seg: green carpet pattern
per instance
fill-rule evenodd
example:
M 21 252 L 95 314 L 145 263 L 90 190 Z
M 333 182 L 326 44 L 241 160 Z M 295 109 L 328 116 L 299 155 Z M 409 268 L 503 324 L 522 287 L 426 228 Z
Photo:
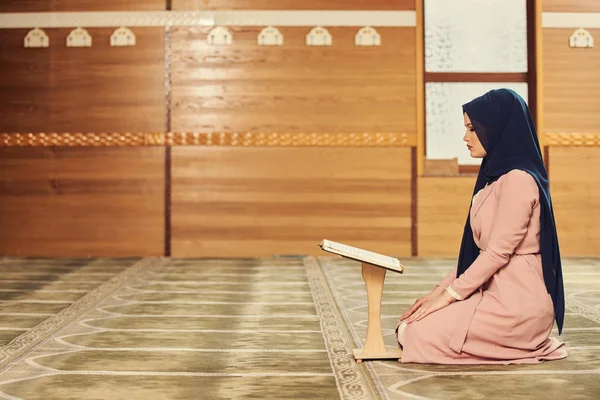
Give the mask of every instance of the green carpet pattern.
M 0 375 L 0 397 L 10 399 L 249 399 L 377 399 L 367 370 L 353 361 L 347 332 L 318 265 L 298 259 L 179 260 L 175 259 L 144 259 L 132 265 L 92 291 L 55 316 L 51 317 L 0 349 L 3 354 L 9 353 L 13 356 Z M 30 266 L 27 260 L 14 260 L 22 271 Z M 28 336 L 36 336 L 34 341 L 22 340 Z M 95 267 L 102 268 L 102 262 L 94 262 Z M 18 344 L 18 354 L 11 349 Z
M 241 259 L 39 259 L 3 257 L 0 261 L 0 384 L 0 398 L 41 400 L 138 399 L 340 399 L 344 400 L 397 399 L 545 399 L 550 392 L 556 399 L 600 399 L 600 261 L 595 259 L 564 260 L 567 312 L 562 339 L 571 353 L 567 359 L 530 366 L 448 366 L 401 364 L 395 361 L 372 361 L 357 365 L 352 356 L 352 349 L 362 347 L 367 325 L 366 293 L 359 263 L 336 257 Z M 384 336 L 387 346 L 395 347 L 394 328 L 398 318 L 415 299 L 429 292 L 453 266 L 452 260 L 412 259 L 406 261 L 407 271 L 403 275 L 387 272 L 382 308 Z
M 593 259 L 563 260 L 567 308 L 565 327 L 560 339 L 565 342 L 570 354 L 567 359 L 534 365 L 488 366 L 452 366 L 403 364 L 393 361 L 376 361 L 368 363 L 368 370 L 383 399 L 437 399 L 442 400 L 461 399 L 547 399 L 549 392 L 556 399 L 600 399 L 600 260 Z M 417 298 L 430 292 L 435 286 L 454 266 L 454 260 L 414 260 L 405 261 L 408 270 L 403 274 L 387 272 L 382 303 L 382 323 L 386 345 L 395 346 L 394 329 L 398 319 Z M 366 334 L 367 314 L 366 292 L 359 263 L 339 258 L 318 258 L 319 263 L 353 340 L 361 347 Z M 558 335 L 555 328 L 553 335 Z

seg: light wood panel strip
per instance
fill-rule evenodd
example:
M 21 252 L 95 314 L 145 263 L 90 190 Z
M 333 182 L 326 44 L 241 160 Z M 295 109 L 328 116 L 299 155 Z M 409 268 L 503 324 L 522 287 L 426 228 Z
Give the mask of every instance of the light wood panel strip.
M 545 28 L 566 28 L 575 29 L 583 27 L 584 28 L 600 28 L 600 12 L 593 13 L 587 12 L 567 12 L 563 13 L 545 12 L 542 15 L 542 26 Z
M 419 223 L 418 236 L 418 256 L 423 257 L 458 257 L 464 226 L 469 208 L 469 204 L 475 182 L 476 177 L 424 177 L 418 179 L 418 219 Z
M 331 10 L 414 10 L 414 0 L 408 0 L 329 0 L 325 2 L 317 0 L 290 0 L 286 1 L 276 0 L 172 0 L 174 10 L 203 10 L 207 9 L 212 10 L 226 9 L 243 10 L 318 10 L 322 9 Z
M 174 147 L 173 152 L 173 193 L 172 219 L 173 257 L 246 256 L 269 256 L 273 254 L 322 254 L 317 245 L 324 238 L 365 246 L 375 251 L 408 256 L 411 252 L 411 150 L 406 148 L 248 148 Z
M 73 12 L 63 13 L 57 12 L 43 13 L 0 13 L 0 28 L 71 28 L 79 26 L 90 27 L 155 27 L 178 26 L 202 26 L 206 27 L 223 26 L 252 26 L 263 27 L 272 25 L 277 27 L 286 26 L 306 27 L 321 26 L 332 26 L 361 27 L 365 26 L 382 27 L 414 27 L 416 23 L 414 11 L 341 10 L 242 10 L 217 10 L 215 11 L 178 11 L 100 12 Z
M 75 257 L 98 256 L 142 256 L 163 255 L 164 204 L 164 150 L 159 148 L 137 148 L 133 149 L 115 148 L 40 148 L 8 149 L 0 149 L 0 254 L 19 256 Z
M 598 245 L 600 241 L 600 231 L 597 226 L 600 219 L 600 188 L 600 148 L 564 148 L 550 147 L 550 169 L 552 173 L 550 182 L 561 252 L 561 256 L 600 256 Z

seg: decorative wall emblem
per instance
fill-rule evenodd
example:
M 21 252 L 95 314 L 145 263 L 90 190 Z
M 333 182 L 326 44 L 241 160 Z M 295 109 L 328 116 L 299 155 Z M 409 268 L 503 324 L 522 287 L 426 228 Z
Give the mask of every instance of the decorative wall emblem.
M 210 31 L 207 38 L 207 42 L 212 45 L 232 45 L 232 34 L 225 27 L 219 26 Z
M 569 44 L 571 48 L 593 48 L 593 38 L 589 32 L 582 28 L 578 28 L 570 37 Z
M 45 48 L 49 47 L 49 38 L 47 34 L 42 29 L 36 28 L 30 31 L 29 31 L 24 40 L 24 47 L 29 48 Z
M 279 46 L 283 45 L 283 36 L 279 30 L 274 27 L 270 26 L 263 29 L 258 35 L 257 40 L 258 45 L 263 46 Z
M 371 27 L 364 27 L 359 30 L 355 36 L 355 46 L 381 46 L 381 37 L 379 33 L 375 29 Z
M 306 45 L 311 46 L 332 46 L 332 37 L 328 30 L 323 27 L 315 27 L 307 34 L 306 39 Z
M 110 41 L 110 45 L 113 47 L 119 47 L 136 46 L 136 37 L 134 33 L 128 28 L 124 27 L 119 27 L 121 28 L 116 29 L 111 36 Z
M 80 27 L 73 30 L 68 36 L 66 42 L 67 47 L 92 47 L 92 38 L 88 31 Z

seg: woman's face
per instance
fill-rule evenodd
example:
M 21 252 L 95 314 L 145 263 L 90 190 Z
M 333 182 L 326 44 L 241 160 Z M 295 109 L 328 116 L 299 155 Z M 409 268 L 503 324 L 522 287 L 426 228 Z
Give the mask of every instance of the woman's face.
M 463 140 L 465 141 L 470 152 L 471 157 L 476 158 L 484 158 L 487 154 L 487 153 L 480 141 L 467 114 L 464 112 L 464 124 L 466 128 L 466 132 Z

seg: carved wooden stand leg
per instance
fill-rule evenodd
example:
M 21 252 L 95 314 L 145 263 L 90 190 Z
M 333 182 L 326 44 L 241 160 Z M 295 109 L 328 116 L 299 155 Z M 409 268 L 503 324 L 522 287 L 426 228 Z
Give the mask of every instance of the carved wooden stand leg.
M 366 263 L 362 263 L 362 274 L 366 285 L 368 300 L 368 323 L 366 339 L 363 349 L 356 349 L 353 351 L 355 359 L 360 363 L 364 360 L 373 359 L 401 359 L 402 351 L 398 348 L 387 349 L 384 342 L 381 325 L 381 307 L 382 295 L 386 269 Z

